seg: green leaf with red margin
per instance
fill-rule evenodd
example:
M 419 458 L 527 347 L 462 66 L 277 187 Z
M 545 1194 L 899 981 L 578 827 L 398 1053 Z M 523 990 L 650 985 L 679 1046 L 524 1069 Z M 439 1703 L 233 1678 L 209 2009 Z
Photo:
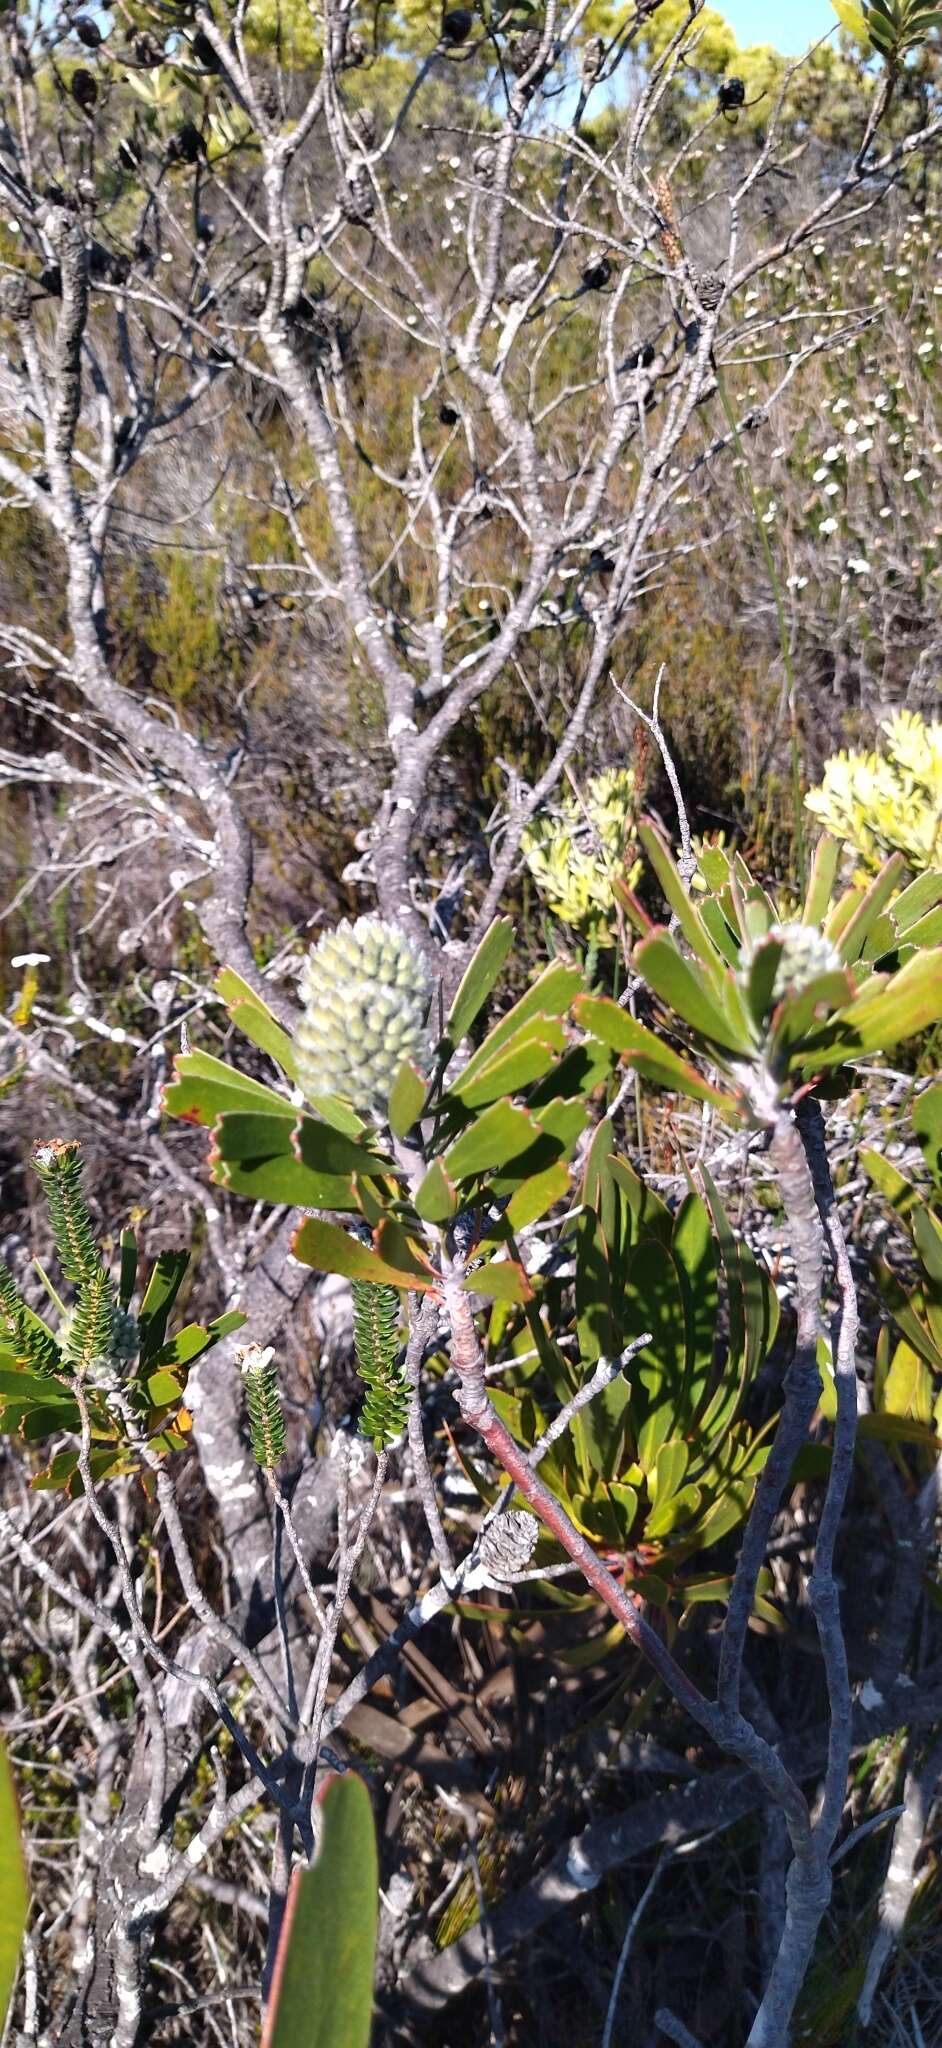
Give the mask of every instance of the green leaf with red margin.
M 330 1777 L 319 1795 L 318 1849 L 314 1864 L 292 1875 L 276 1961 L 262 2048 L 368 2048 L 372 2022 L 374 1965 L 379 1904 L 379 1882 L 375 1830 L 369 1796 L 363 1781 L 353 1771 Z
M 463 1289 L 470 1293 L 479 1293 L 487 1299 L 521 1304 L 534 1298 L 534 1292 L 526 1272 L 520 1263 L 514 1260 L 502 1259 L 488 1262 L 468 1274 L 461 1284 Z
M 214 1180 L 232 1192 L 252 1200 L 308 1208 L 353 1209 L 357 1206 L 350 1172 L 333 1172 L 317 1169 L 301 1155 L 302 1145 L 308 1153 L 321 1149 L 311 1140 L 314 1133 L 325 1133 L 349 1154 L 368 1160 L 347 1138 L 307 1118 L 299 1127 L 296 1112 L 289 1108 L 287 1115 L 276 1117 L 265 1111 L 239 1109 L 222 1114 L 214 1128 L 210 1157 Z
M 469 1109 L 481 1107 L 503 1096 L 515 1094 L 547 1075 L 558 1062 L 567 1045 L 566 1034 L 557 1020 L 541 1017 L 523 1027 L 521 1033 L 499 1050 L 495 1058 L 482 1066 L 476 1065 L 468 1075 L 467 1069 L 451 1086 L 448 1093 Z
M 848 1006 L 834 1021 L 812 1037 L 801 1053 L 803 1068 L 826 1068 L 869 1053 L 887 1051 L 942 1019 L 942 948 L 915 954 L 894 976 L 887 980 L 875 976 L 854 1003 Z
M 718 1002 L 704 971 L 683 957 L 675 941 L 665 933 L 655 933 L 634 950 L 633 964 L 660 1001 L 703 1040 L 737 1056 L 749 1056 L 754 1049 L 750 1038 Z
M 528 1112 L 506 1101 L 499 1101 L 490 1105 L 448 1148 L 442 1158 L 442 1165 L 449 1178 L 456 1183 L 491 1171 L 522 1155 L 540 1137 L 540 1126 Z
M 276 1063 L 296 1086 L 297 1082 L 297 1067 L 295 1050 L 292 1040 L 257 993 L 231 968 L 223 968 L 217 976 L 214 986 L 227 1009 L 234 1025 Z
M 715 987 L 724 967 L 710 934 L 702 922 L 699 910 L 685 888 L 668 844 L 656 827 L 646 821 L 639 826 L 639 837 L 660 884 L 670 909 L 689 945 L 709 975 L 711 983 Z
M 523 1025 L 537 1018 L 562 1018 L 567 1014 L 575 997 L 584 985 L 582 971 L 554 961 L 548 966 L 520 999 L 493 1027 L 464 1070 L 461 1078 L 490 1063 L 498 1051 L 517 1035 Z
M 162 1106 L 167 1113 L 180 1119 L 206 1127 L 214 1125 L 221 1114 L 228 1110 L 264 1109 L 281 1116 L 289 1106 L 285 1096 L 266 1086 L 238 1073 L 216 1058 L 197 1049 L 178 1055 L 174 1062 L 174 1079 L 163 1091 Z
M 693 1099 L 710 1103 L 733 1120 L 740 1121 L 742 1113 L 738 1098 L 705 1081 L 695 1068 L 658 1036 L 639 1023 L 610 998 L 581 997 L 574 1007 L 581 1027 L 609 1045 L 645 1078 L 660 1086 Z
M 338 1226 L 312 1217 L 301 1224 L 292 1241 L 292 1252 L 299 1262 L 317 1271 L 337 1273 L 353 1280 L 361 1280 L 412 1290 L 430 1290 L 439 1284 L 431 1270 L 421 1266 L 411 1253 L 406 1264 L 395 1265 Z

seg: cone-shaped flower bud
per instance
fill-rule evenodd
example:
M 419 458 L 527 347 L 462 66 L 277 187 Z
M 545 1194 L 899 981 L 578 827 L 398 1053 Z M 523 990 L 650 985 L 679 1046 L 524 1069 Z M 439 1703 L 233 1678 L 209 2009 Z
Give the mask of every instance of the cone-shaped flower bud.
M 329 1094 L 341 1097 L 361 1113 L 383 1118 L 394 1080 L 404 1060 L 422 1056 L 428 1045 L 427 1019 L 431 994 L 429 971 L 421 955 L 396 926 L 369 916 L 342 923 L 311 948 L 300 980 L 304 1011 L 296 1036 L 298 1079 L 307 1097 Z
M 797 994 L 820 976 L 839 969 L 842 965 L 840 956 L 823 932 L 816 927 L 795 922 L 773 925 L 756 944 L 749 957 L 750 962 L 766 944 L 778 943 L 782 949 L 772 988 L 772 1000 L 777 1003 L 787 996 Z

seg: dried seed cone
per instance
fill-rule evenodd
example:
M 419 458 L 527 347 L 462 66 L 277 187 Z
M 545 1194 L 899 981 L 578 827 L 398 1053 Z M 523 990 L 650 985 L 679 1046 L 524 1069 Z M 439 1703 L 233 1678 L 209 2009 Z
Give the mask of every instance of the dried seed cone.
M 656 203 L 664 224 L 659 239 L 663 253 L 672 268 L 679 268 L 683 261 L 683 247 L 680 239 L 672 191 L 667 177 L 662 172 L 655 180 L 653 189 Z
M 309 954 L 300 980 L 304 1011 L 296 1039 L 299 1084 L 308 1098 L 328 1094 L 340 1096 L 362 1114 L 383 1118 L 394 1080 L 404 1060 L 423 1055 L 428 1043 L 426 1022 L 431 992 L 429 972 L 421 955 L 395 926 L 367 915 L 352 923 L 346 920 L 322 938 Z

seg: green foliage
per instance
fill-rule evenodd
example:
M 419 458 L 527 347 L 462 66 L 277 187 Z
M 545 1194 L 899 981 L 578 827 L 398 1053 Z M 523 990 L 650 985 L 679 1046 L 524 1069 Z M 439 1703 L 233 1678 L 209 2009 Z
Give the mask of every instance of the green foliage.
M 942 10 L 926 5 L 924 0 L 860 0 L 830 0 L 842 25 L 865 50 L 873 51 L 893 64 L 923 42 L 931 32 L 942 27 Z
M 942 1436 L 942 1083 L 936 1083 L 920 1094 L 913 1107 L 913 1123 L 923 1150 L 931 1184 L 929 1192 L 909 1180 L 878 1152 L 868 1149 L 861 1154 L 861 1163 L 875 1187 L 890 1206 L 909 1243 L 910 1258 L 901 1272 L 886 1259 L 876 1259 L 874 1267 L 878 1290 L 898 1335 L 892 1347 L 885 1328 L 878 1343 L 874 1405 L 879 1413 L 914 1423 L 927 1460 L 937 1458 Z
M 399 1338 L 401 1303 L 398 1289 L 355 1280 L 352 1285 L 355 1354 L 359 1371 L 368 1389 L 359 1432 L 372 1441 L 376 1450 L 396 1441 L 407 1422 L 410 1389 L 404 1373 Z
M 20 1948 L 28 1914 L 29 1898 L 21 1840 L 16 1794 L 11 1770 L 5 1748 L 0 1744 L 0 2021 L 6 2019 L 19 1963 Z
M 750 1384 L 772 1348 L 778 1325 L 778 1302 L 767 1273 L 736 1240 L 712 1181 L 704 1173 L 705 1200 L 693 1192 L 673 1215 L 612 1145 L 611 1128 L 601 1124 L 588 1155 L 577 1222 L 573 1313 L 578 1342 L 577 1365 L 564 1344 L 565 1312 L 552 1325 L 554 1332 L 492 1398 L 508 1427 L 527 1448 L 541 1435 L 553 1406 L 570 1400 L 594 1360 L 617 1357 L 632 1340 L 650 1332 L 650 1339 L 617 1379 L 580 1413 L 540 1462 L 541 1474 L 584 1534 L 622 1559 L 626 1576 L 654 1603 L 725 1597 L 723 1581 L 688 1580 L 683 1568 L 737 1526 L 745 1516 L 768 1449 L 740 1418 Z M 504 1333 L 513 1350 L 531 1344 L 526 1316 Z M 719 1339 L 721 1278 L 728 1336 Z
M 247 1408 L 253 1452 L 258 1465 L 271 1470 L 285 1453 L 286 1439 L 277 1374 L 272 1364 L 273 1350 L 252 1344 L 244 1348 L 239 1361 L 245 1384 Z
M 351 1772 L 329 1778 L 318 1796 L 319 1819 L 317 1856 L 311 1869 L 293 1872 L 277 1958 L 271 2000 L 264 2035 L 264 2048 L 367 2048 L 371 2027 L 373 1975 L 378 1909 L 378 1858 L 369 1796 L 362 1780 Z
M 882 751 L 843 751 L 827 762 L 822 783 L 806 796 L 805 803 L 827 832 L 847 841 L 859 856 L 861 875 L 872 874 L 893 851 L 900 851 L 916 874 L 926 872 L 942 859 L 942 723 L 927 724 L 919 714 L 901 709 L 882 723 L 886 738 Z
M 742 858 L 713 847 L 700 863 L 705 893 L 689 899 L 669 849 L 655 828 L 642 826 L 640 835 L 676 922 L 676 931 L 653 928 L 630 896 L 625 904 L 643 935 L 632 962 L 651 990 L 672 1033 L 733 1086 L 721 1104 L 730 1115 L 748 1114 L 759 1075 L 770 1078 L 780 1092 L 819 1080 L 832 1068 L 839 1086 L 848 1061 L 891 1048 L 922 1031 L 942 1016 L 942 873 L 931 873 L 900 889 L 901 856 L 888 861 L 867 888 L 855 887 L 833 897 L 840 848 L 826 838 L 818 845 L 801 920 L 784 915 L 751 875 Z M 576 1008 L 587 1028 L 617 1046 L 626 1060 L 651 1077 L 702 1099 L 704 1085 L 685 1080 L 679 1062 L 613 1004 L 583 1001 Z
M 189 1368 L 206 1350 L 243 1324 L 244 1316 L 234 1310 L 205 1325 L 193 1322 L 168 1337 L 168 1322 L 190 1262 L 189 1250 L 160 1253 L 142 1290 L 136 1313 L 131 1309 L 139 1268 L 134 1231 L 121 1232 L 119 1277 L 114 1279 L 97 1242 L 82 1187 L 79 1145 L 54 1139 L 38 1147 L 35 1156 L 63 1272 L 74 1288 L 74 1301 L 64 1303 L 35 1262 L 57 1317 L 55 1329 L 27 1305 L 9 1271 L 0 1265 L 0 1432 L 28 1444 L 81 1433 L 81 1414 L 73 1389 L 81 1381 L 91 1429 L 90 1469 L 96 1478 L 133 1468 L 138 1460 L 136 1442 L 112 1396 L 118 1387 L 153 1449 L 161 1453 L 184 1447 L 191 1421 L 183 1403 Z M 55 1450 L 47 1467 L 33 1475 L 34 1487 L 82 1491 L 76 1447 Z
M 633 888 L 642 868 L 635 856 L 636 779 L 632 767 L 609 770 L 593 778 L 586 787 L 584 801 L 571 790 L 553 813 L 541 813 L 526 830 L 521 847 L 528 868 L 549 911 L 597 947 L 615 945 L 618 934 L 614 880 L 619 875 Z

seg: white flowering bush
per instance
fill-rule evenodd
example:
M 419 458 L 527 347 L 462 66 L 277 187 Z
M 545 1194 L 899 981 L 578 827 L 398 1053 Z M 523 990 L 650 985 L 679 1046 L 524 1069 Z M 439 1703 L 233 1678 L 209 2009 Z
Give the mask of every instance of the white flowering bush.
M 942 851 L 942 723 L 928 724 L 919 714 L 902 710 L 882 723 L 886 739 L 882 751 L 841 751 L 827 763 L 821 783 L 807 794 L 806 805 L 829 833 L 846 841 L 856 852 L 863 872 L 874 872 L 890 852 L 901 851 L 912 868 L 920 873 L 934 865 Z

